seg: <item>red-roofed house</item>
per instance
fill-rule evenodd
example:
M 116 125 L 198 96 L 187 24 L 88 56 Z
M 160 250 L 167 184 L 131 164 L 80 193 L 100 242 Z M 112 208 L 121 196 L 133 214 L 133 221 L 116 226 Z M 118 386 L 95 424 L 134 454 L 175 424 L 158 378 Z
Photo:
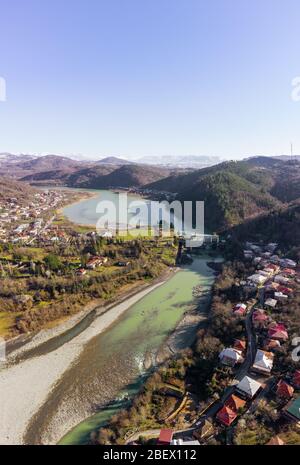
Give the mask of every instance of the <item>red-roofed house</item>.
M 244 315 L 246 313 L 247 309 L 247 308 L 246 304 L 240 303 L 236 305 L 233 309 L 234 314 L 240 315 Z
M 160 432 L 160 433 L 159 437 L 157 441 L 157 445 L 169 445 L 171 442 L 173 438 L 173 430 L 169 429 L 162 429 Z
M 271 263 L 266 266 L 266 267 L 273 270 L 274 272 L 278 272 L 280 268 L 278 265 Z
M 280 341 L 278 340 L 273 339 L 269 339 L 265 342 L 264 349 L 264 350 L 269 351 L 273 351 L 281 347 Z
M 87 263 L 86 267 L 89 269 L 93 269 L 93 270 L 98 267 L 99 267 L 108 261 L 107 257 L 93 256 L 95 257 L 90 258 L 88 262 Z
M 234 343 L 234 349 L 238 350 L 239 351 L 243 351 L 241 352 L 245 351 L 246 347 L 246 341 L 238 339 L 236 339 Z
M 88 272 L 83 268 L 78 269 L 76 271 L 76 273 L 78 276 L 82 276 L 86 274 Z
M 237 396 L 233 394 L 227 399 L 226 403 L 225 401 L 225 406 L 229 408 L 234 412 L 238 413 L 239 409 L 243 408 L 245 406 L 246 402 L 246 401 Z
M 282 270 L 282 273 L 288 276 L 294 276 L 296 272 L 295 271 L 295 270 L 288 268 L 286 268 Z
M 279 289 L 280 285 L 281 284 L 277 283 L 272 282 L 270 283 L 265 286 L 265 290 L 268 291 L 273 291 Z
M 252 321 L 255 326 L 258 327 L 263 327 L 269 319 L 268 315 L 266 315 L 265 311 L 261 309 L 256 309 L 253 313 L 252 317 Z
M 286 341 L 288 338 L 288 334 L 284 325 L 282 324 L 272 323 L 269 327 L 268 333 L 268 337 L 271 339 L 274 339 Z
M 292 293 L 293 291 L 293 289 L 285 286 L 279 286 L 277 289 L 277 291 L 282 293 L 286 295 L 288 295 Z
M 237 413 L 230 409 L 229 407 L 223 406 L 223 408 L 218 412 L 216 416 L 217 420 L 221 422 L 222 424 L 226 426 L 230 426 L 232 423 L 237 417 Z
M 286 382 L 284 380 L 280 380 L 277 385 L 277 387 L 276 394 L 278 398 L 283 399 L 288 399 L 292 397 L 294 392 L 294 388 Z
M 293 376 L 293 385 L 298 389 L 300 389 L 300 370 L 296 370 Z

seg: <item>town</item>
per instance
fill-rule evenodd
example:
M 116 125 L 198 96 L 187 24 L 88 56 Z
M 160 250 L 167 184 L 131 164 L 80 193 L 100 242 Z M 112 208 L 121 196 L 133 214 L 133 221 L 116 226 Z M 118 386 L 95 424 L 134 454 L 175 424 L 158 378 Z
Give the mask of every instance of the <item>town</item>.
M 300 268 L 298 263 L 282 254 L 278 243 L 246 242 L 240 252 L 239 264 L 228 268 L 227 262 L 218 268 L 211 306 L 210 326 L 219 325 L 218 318 L 225 318 L 230 328 L 226 335 L 209 328 L 212 336 L 199 332 L 196 351 L 200 365 L 191 376 L 185 364 L 193 366 L 196 356 L 189 352 L 188 362 L 180 360 L 181 353 L 176 355 L 174 363 L 184 367 L 184 375 L 178 381 L 175 369 L 166 368 L 173 374 L 169 377 L 165 372 L 165 382 L 155 387 L 162 406 L 156 413 L 160 419 L 147 431 L 130 423 L 125 432 L 119 427 L 120 441 L 127 444 L 152 443 L 163 445 L 239 444 L 257 443 L 282 445 L 298 439 L 297 429 L 300 425 L 300 371 L 297 367 L 298 360 L 293 341 L 297 338 L 298 318 L 297 310 L 300 285 Z M 193 258 L 205 253 L 213 257 L 226 252 L 230 239 L 215 235 L 170 237 L 118 238 L 107 232 L 97 233 L 90 227 L 85 228 L 71 223 L 62 216 L 60 209 L 74 198 L 67 191 L 45 189 L 32 194 L 30 201 L 8 198 L 1 205 L 0 273 L 2 278 L 0 328 L 4 336 L 15 336 L 43 328 L 60 318 L 72 315 L 91 299 L 97 298 L 108 302 L 124 288 L 138 284 L 144 279 L 154 278 L 168 268 L 193 262 Z M 207 386 L 200 396 L 194 383 L 205 360 L 207 349 L 211 358 L 206 381 Z M 104 428 L 100 433 L 100 443 L 111 443 L 111 439 L 107 441 Z M 194 298 L 202 297 L 202 289 L 198 286 L 193 291 Z M 221 280 L 225 280 L 224 293 L 217 290 Z M 171 406 L 165 411 L 165 401 Z M 172 356 L 166 367 L 173 364 Z M 232 257 L 236 263 L 236 251 Z M 209 350 L 207 344 L 214 344 Z
M 7 197 L 1 201 L 0 274 L 1 281 L 0 298 L 1 305 L 0 316 L 0 336 L 7 338 L 14 337 L 26 332 L 39 329 L 62 317 L 78 312 L 82 305 L 97 298 L 106 303 L 125 289 L 139 285 L 145 280 L 156 277 L 175 263 L 177 248 L 172 238 L 154 237 L 142 238 L 114 237 L 110 231 L 96 232 L 94 227 L 76 225 L 67 220 L 61 212 L 64 205 L 88 197 L 87 193 L 76 193 L 64 190 L 34 190 L 28 198 Z
M 216 444 L 261 444 L 280 445 L 298 443 L 300 434 L 300 380 L 299 357 L 294 341 L 299 341 L 299 310 L 300 268 L 297 262 L 277 254 L 278 244 L 274 243 L 267 244 L 246 242 L 243 252 L 244 262 L 242 276 L 234 281 L 235 299 L 230 310 L 234 329 L 240 322 L 242 326 L 231 335 L 227 334 L 227 339 L 232 341 L 233 345 L 224 345 L 217 355 L 212 377 L 214 384 L 210 383 L 210 393 L 209 400 L 198 403 L 193 387 L 187 385 L 175 376 L 166 374 L 172 369 L 164 372 L 164 384 L 168 388 L 161 388 L 159 383 L 154 386 L 155 391 L 159 390 L 163 404 L 169 396 L 177 399 L 172 410 L 161 422 L 166 426 L 160 430 L 153 427 L 145 431 L 138 428 L 129 427 L 125 436 L 125 443 L 130 444 L 187 445 Z M 234 338 L 237 331 L 240 337 Z
M 0 202 L 0 238 L 1 242 L 14 244 L 19 243 L 26 244 L 50 240 L 56 240 L 55 236 L 50 234 L 50 228 L 56 216 L 51 216 L 51 212 L 63 205 L 66 201 L 67 197 L 64 192 L 47 190 L 43 190 L 32 195 L 32 201 L 26 204 L 17 199 L 12 197 Z

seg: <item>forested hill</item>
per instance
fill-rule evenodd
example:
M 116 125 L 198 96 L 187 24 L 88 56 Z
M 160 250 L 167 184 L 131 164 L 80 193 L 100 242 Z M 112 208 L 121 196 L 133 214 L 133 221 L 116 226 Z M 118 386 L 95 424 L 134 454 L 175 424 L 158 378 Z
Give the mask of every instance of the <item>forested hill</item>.
M 279 248 L 282 252 L 299 261 L 300 259 L 300 201 L 296 201 L 293 205 L 274 211 L 268 213 L 258 218 L 249 220 L 242 224 L 233 228 L 231 233 L 237 243 L 254 240 L 256 242 L 260 240 L 264 242 L 275 242 L 279 244 Z
M 210 167 L 195 170 L 127 163 L 122 164 L 122 160 L 111 157 L 100 162 L 76 162 L 65 157 L 51 156 L 36 158 L 19 162 L 6 156 L 1 163 L 0 174 L 8 172 L 11 177 L 13 172 L 15 177 L 31 183 L 46 185 L 58 185 L 72 187 L 107 189 L 114 188 L 139 188 L 161 192 L 163 198 L 165 190 L 176 193 L 176 198 L 182 201 L 187 200 L 200 200 L 205 201 L 205 226 L 207 232 L 220 232 L 247 220 L 280 208 L 286 207 L 292 202 L 300 198 L 300 162 L 296 160 L 267 157 L 255 157 L 239 161 L 224 162 Z
M 205 225 L 207 231 L 220 231 L 241 223 L 248 219 L 271 211 L 299 198 L 300 194 L 300 162 L 293 163 L 266 157 L 258 157 L 238 162 L 227 162 L 187 174 L 171 176 L 148 186 L 153 189 L 164 190 L 177 193 L 177 198 L 181 200 L 205 200 Z

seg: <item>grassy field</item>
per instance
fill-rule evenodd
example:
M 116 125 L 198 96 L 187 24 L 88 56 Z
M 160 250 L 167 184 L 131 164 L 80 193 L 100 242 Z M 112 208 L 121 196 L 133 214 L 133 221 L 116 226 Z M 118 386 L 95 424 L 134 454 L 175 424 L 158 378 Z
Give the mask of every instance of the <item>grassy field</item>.
M 0 336 L 4 338 L 5 338 L 11 334 L 11 329 L 14 325 L 16 317 L 21 314 L 18 313 L 2 312 L 0 312 Z

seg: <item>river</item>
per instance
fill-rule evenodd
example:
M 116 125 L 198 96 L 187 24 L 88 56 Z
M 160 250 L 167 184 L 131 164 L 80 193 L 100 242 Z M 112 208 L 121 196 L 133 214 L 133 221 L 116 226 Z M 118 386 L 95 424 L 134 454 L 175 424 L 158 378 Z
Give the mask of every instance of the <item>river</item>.
M 95 310 L 72 328 L 53 338 L 20 354 L 8 369 L 0 371 L 0 387 L 7 396 L 3 400 L 3 417 L 0 423 L 0 435 L 4 443 L 49 444 L 84 444 L 88 442 L 91 432 L 105 424 L 112 415 L 127 404 L 133 398 L 152 369 L 160 363 L 168 353 L 169 345 L 174 353 L 192 344 L 197 325 L 188 323 L 185 314 L 194 312 L 199 319 L 205 315 L 209 299 L 209 291 L 214 280 L 214 271 L 206 265 L 212 258 L 208 256 L 196 256 L 192 264 L 182 268 L 164 283 L 153 287 L 148 293 L 143 291 L 135 300 L 127 299 L 128 303 L 124 311 L 117 305 L 111 308 L 105 315 L 95 316 Z M 95 224 L 97 220 L 96 206 L 100 199 L 117 202 L 117 194 L 106 191 L 94 191 L 97 196 L 69 206 L 64 209 L 64 214 L 73 222 L 83 224 Z M 193 287 L 200 285 L 206 296 L 193 297 Z M 137 200 L 132 195 L 128 200 Z M 175 331 L 180 322 L 180 329 Z
M 199 257 L 194 260 L 193 264 L 180 270 L 161 286 L 155 289 L 132 306 L 124 313 L 105 331 L 101 333 L 88 342 L 75 362 L 63 375 L 57 383 L 44 404 L 32 419 L 25 435 L 25 442 L 31 444 L 50 443 L 73 444 L 82 444 L 86 443 L 92 430 L 102 425 L 131 398 L 136 394 L 145 378 L 156 364 L 159 349 L 182 318 L 185 312 L 199 307 L 199 312 L 205 312 L 207 302 L 202 301 L 200 306 L 197 298 L 193 297 L 193 288 L 200 284 L 204 290 L 209 290 L 214 280 L 214 273 L 206 264 L 209 257 Z M 191 327 L 181 331 L 176 340 L 176 350 L 189 346 L 192 342 Z M 70 431 L 66 436 L 66 428 Z

